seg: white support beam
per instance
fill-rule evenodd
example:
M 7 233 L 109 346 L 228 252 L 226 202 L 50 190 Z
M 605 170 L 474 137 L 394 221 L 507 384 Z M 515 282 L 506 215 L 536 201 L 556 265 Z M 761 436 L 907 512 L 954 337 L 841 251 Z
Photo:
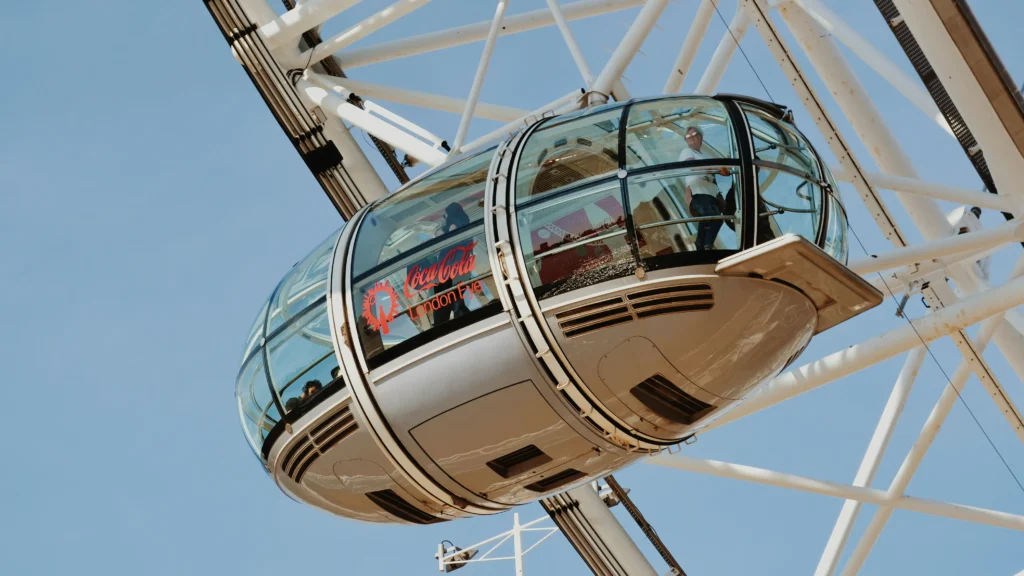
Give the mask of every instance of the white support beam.
M 918 173 L 893 132 L 876 107 L 874 101 L 861 84 L 833 39 L 817 22 L 801 9 L 784 3 L 779 8 L 780 13 L 858 135 L 872 158 L 884 173 L 918 180 Z M 926 240 L 933 240 L 952 235 L 953 231 L 944 214 L 934 201 L 918 196 L 898 195 L 909 216 Z M 1006 357 L 1024 358 L 1024 344 L 1019 340 L 1005 338 L 1006 329 L 996 333 L 995 343 Z M 949 278 L 970 293 L 976 284 L 969 271 L 961 265 L 948 270 Z M 1024 380 L 1024 362 L 1012 366 L 1018 377 Z M 1017 185 L 1018 179 L 1007 182 L 1008 191 Z M 912 3 L 918 0 L 900 0 L 897 4 Z M 999 164 L 989 157 L 989 165 Z M 1006 196 L 1015 197 L 1013 192 Z
M 585 94 L 584 90 L 574 90 L 567 95 L 526 114 L 507 124 L 477 139 L 465 144 L 462 148 L 464 154 L 481 148 L 485 145 L 494 141 L 501 137 L 509 136 L 513 132 L 526 126 L 532 120 L 536 120 L 552 113 L 557 113 L 571 105 L 576 108 L 576 103 L 582 99 Z
M 923 428 L 896 475 L 886 494 L 890 497 L 897 497 L 904 493 L 909 483 L 959 396 L 959 392 L 966 383 L 972 371 L 973 358 L 965 358 L 958 367 L 929 415 Z M 882 530 L 892 513 L 891 506 L 880 506 L 876 511 L 861 538 L 844 567 L 842 576 L 853 576 L 858 572 Z M 982 323 L 976 342 L 979 354 L 983 352 L 1002 320 L 1002 315 L 997 315 Z
M 706 432 L 804 393 L 907 351 L 925 342 L 931 341 L 972 325 L 1024 303 L 1024 278 L 1017 278 L 997 288 L 971 296 L 941 310 L 880 335 L 785 373 L 767 382 L 729 411 L 707 425 L 700 433 Z
M 712 0 L 702 0 L 699 6 L 675 61 L 671 72 L 663 89 L 663 94 L 674 94 L 679 93 L 701 43 L 705 36 L 711 20 L 715 12 L 715 5 Z
M 461 115 L 467 107 L 467 100 L 434 94 L 354 80 L 350 78 L 342 78 L 330 76 L 325 76 L 340 86 L 364 99 L 369 98 L 408 105 L 432 109 Z M 528 114 L 528 110 L 505 106 L 478 102 L 474 114 L 477 117 L 504 122 L 509 122 Z
M 547 0 L 547 3 L 567 47 L 581 75 L 585 85 L 588 90 L 593 86 L 594 78 L 587 62 L 578 45 L 561 8 L 557 0 Z
M 317 63 L 329 57 L 333 54 L 366 37 L 378 30 L 392 23 L 413 11 L 427 4 L 431 0 L 399 0 L 393 4 L 356 24 L 311 49 L 305 51 L 288 61 L 291 66 L 304 68 Z
M 846 46 L 863 61 L 948 134 L 953 137 L 952 131 L 936 104 L 917 79 L 906 74 L 871 43 L 865 39 L 826 6 L 818 0 L 790 0 L 818 22 L 826 30 Z
M 615 85 L 621 78 L 626 69 L 654 26 L 670 0 L 648 0 L 639 13 L 602 70 L 594 81 L 590 90 L 598 95 L 605 95 L 605 101 Z
M 434 166 L 440 165 L 445 159 L 445 154 L 398 128 L 342 99 L 337 93 L 314 83 L 307 77 L 302 77 L 296 87 L 300 92 L 326 112 L 332 113 L 381 140 L 419 160 Z
M 922 346 L 911 351 L 906 360 L 883 411 L 855 477 L 853 485 L 859 487 L 870 487 L 892 436 L 907 399 L 923 363 L 927 356 L 927 350 Z M 831 576 L 834 570 L 860 510 L 861 502 L 846 499 L 815 572 L 815 576 Z
M 345 51 L 337 56 L 342 67 L 347 70 L 362 66 L 485 40 L 492 21 L 485 21 L 398 40 L 387 42 L 364 48 Z M 582 19 L 635 7 L 643 4 L 645 0 L 581 0 L 562 6 L 562 11 L 567 21 Z M 554 25 L 556 21 L 548 8 L 507 17 L 499 35 L 505 35 L 518 33 Z
M 362 0 L 310 0 L 300 4 L 274 20 L 260 27 L 259 31 L 263 37 L 268 48 L 273 51 L 284 46 L 290 42 L 296 42 L 302 34 L 322 24 L 330 18 L 355 5 Z
M 879 255 L 873 255 L 851 261 L 847 266 L 861 276 L 886 270 L 924 262 L 965 252 L 976 252 L 1006 244 L 1024 241 L 1024 220 L 1017 219 L 997 226 L 912 246 L 897 248 Z
M 958 253 L 954 255 L 917 264 L 911 269 L 905 269 L 870 278 L 866 278 L 873 286 L 885 294 L 894 297 L 908 289 L 910 283 L 917 281 L 922 283 L 930 281 L 943 282 L 945 277 L 942 271 L 960 262 L 969 261 L 977 261 L 989 256 L 1003 248 L 1003 246 L 997 246 L 983 251 Z
M 725 33 L 719 43 L 703 75 L 694 91 L 695 94 L 710 95 L 715 92 L 740 42 L 743 38 L 751 22 L 742 4 L 737 6 L 736 12 Z
M 746 10 L 755 27 L 807 110 L 811 119 L 821 132 L 829 147 L 836 156 L 843 170 L 849 177 L 869 213 L 885 237 L 895 246 L 905 246 L 909 244 L 896 221 L 882 199 L 868 182 L 863 168 L 853 153 L 851 147 L 817 94 L 800 65 L 791 57 L 792 52 L 774 24 L 768 17 L 766 7 L 757 0 L 740 0 L 742 8 Z
M 872 186 L 883 189 L 923 196 L 934 199 L 950 201 L 969 206 L 977 206 L 981 208 L 1013 213 L 1021 211 L 1015 200 L 1009 197 L 970 189 L 962 187 L 887 174 L 875 171 L 864 171 L 865 175 Z M 840 181 L 850 182 L 852 178 L 838 167 L 832 166 L 831 169 L 835 178 Z
M 458 127 L 450 155 L 457 155 L 465 141 L 486 75 L 493 52 L 495 43 L 508 5 L 508 0 L 498 0 L 495 12 L 478 65 L 470 91 L 467 103 Z
M 992 104 L 989 96 L 979 83 L 971 65 L 967 63 L 961 50 L 951 38 L 944 21 L 936 12 L 936 8 L 928 0 L 894 0 L 894 4 L 913 36 L 924 52 L 938 77 L 983 151 L 990 171 L 998 190 L 1004 195 L 1015 198 L 1019 202 L 1024 202 L 1024 192 L 1019 185 L 1024 179 L 1024 158 Z M 979 69 L 979 74 L 987 74 L 987 71 Z
M 676 454 L 653 456 L 643 461 L 655 465 L 786 488 L 884 506 L 890 506 L 926 514 L 956 519 L 1020 531 L 1024 531 L 1024 516 L 997 511 L 906 496 L 892 497 L 885 491 L 863 487 L 851 486 L 743 465 L 688 457 Z

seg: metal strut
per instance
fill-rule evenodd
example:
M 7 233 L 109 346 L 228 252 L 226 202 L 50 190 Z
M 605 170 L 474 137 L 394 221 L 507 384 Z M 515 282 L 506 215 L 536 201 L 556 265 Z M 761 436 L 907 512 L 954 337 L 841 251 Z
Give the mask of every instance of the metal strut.
M 613 476 L 609 475 L 603 478 L 630 515 L 637 523 L 641 530 L 647 537 L 662 558 L 670 568 L 675 575 L 686 576 L 685 572 L 662 541 L 653 527 L 646 520 L 642 514 Z
M 409 182 L 410 178 L 392 148 L 372 134 L 368 134 L 371 140 L 401 185 Z M 332 76 L 347 78 L 336 58 L 332 55 L 313 65 L 314 69 L 321 68 L 323 73 Z M 322 43 L 322 37 L 317 29 L 312 29 L 302 34 L 303 49 L 311 50 L 316 46 Z M 281 0 L 286 8 L 290 11 L 296 7 L 295 0 Z M 349 101 L 354 105 L 363 109 L 362 99 L 354 98 Z

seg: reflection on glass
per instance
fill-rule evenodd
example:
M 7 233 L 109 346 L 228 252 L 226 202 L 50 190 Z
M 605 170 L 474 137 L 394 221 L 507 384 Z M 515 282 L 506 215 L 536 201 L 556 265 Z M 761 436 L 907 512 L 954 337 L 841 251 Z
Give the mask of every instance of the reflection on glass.
M 739 238 L 737 231 L 741 229 L 741 202 L 737 202 L 738 167 L 711 167 L 671 170 L 632 177 L 628 179 L 630 203 L 640 256 L 645 259 L 677 253 L 704 250 L 735 250 L 739 248 Z M 707 187 L 707 193 L 692 193 L 701 186 Z
M 317 392 L 326 388 L 335 380 L 342 386 L 327 317 L 326 288 L 331 257 L 340 229 L 330 236 L 288 272 L 266 303 L 247 339 L 245 355 L 236 385 L 236 392 L 240 415 L 247 438 L 254 452 L 261 457 L 261 447 L 268 434 L 281 420 L 278 401 L 289 412 L 311 405 L 317 397 Z
M 527 269 L 533 285 L 541 293 L 550 296 L 612 278 L 633 273 L 635 266 L 625 233 L 625 218 L 620 187 L 617 180 L 593 188 L 553 199 L 520 211 L 518 215 L 519 234 Z
M 270 311 L 266 329 L 268 333 L 273 331 L 320 299 L 326 297 L 328 271 L 333 250 L 341 231 L 340 229 L 332 234 L 306 257 L 294 266 L 282 280 L 270 303 Z
M 791 232 L 798 235 L 816 244 L 822 214 L 821 188 L 816 184 L 783 170 L 758 167 L 759 201 L 758 244 Z
M 830 214 L 824 242 L 824 250 L 835 259 L 845 265 L 848 261 L 848 241 L 846 232 L 848 224 L 845 210 L 839 200 L 831 194 L 827 194 Z
M 808 143 L 795 129 L 783 122 L 771 117 L 765 113 L 742 104 L 752 131 L 755 163 L 771 163 L 783 165 L 805 175 L 813 181 L 821 181 L 817 160 Z
M 356 324 L 364 354 L 368 361 L 398 345 L 410 341 L 408 346 L 425 340 L 415 338 L 442 324 L 479 317 L 473 313 L 486 307 L 489 313 L 500 309 L 486 251 L 485 233 L 481 224 L 454 233 L 443 241 L 393 261 L 385 268 L 356 281 L 353 292 L 353 305 L 357 313 Z
M 606 112 L 588 115 L 569 121 L 554 122 L 551 126 L 545 125 L 530 135 L 519 161 L 516 178 L 516 198 L 519 202 L 559 190 L 613 175 L 619 169 L 618 148 L 618 139 L 621 111 L 617 108 Z
M 359 278 L 369 270 L 418 249 L 424 244 L 480 221 L 483 217 L 484 194 L 488 169 L 494 153 L 492 148 L 442 168 L 377 203 L 364 217 L 357 234 L 353 264 L 353 276 Z
M 729 116 L 724 106 L 715 100 L 703 98 L 676 98 L 636 104 L 630 108 L 626 134 L 627 159 L 626 166 L 629 170 L 683 161 L 729 158 L 737 158 L 735 143 Z

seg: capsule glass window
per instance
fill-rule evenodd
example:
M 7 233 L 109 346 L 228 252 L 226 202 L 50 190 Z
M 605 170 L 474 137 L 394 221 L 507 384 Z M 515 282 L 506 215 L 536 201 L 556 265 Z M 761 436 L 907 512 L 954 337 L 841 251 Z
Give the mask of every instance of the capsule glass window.
M 634 272 L 636 265 L 628 242 L 621 188 L 618 178 L 598 184 L 519 209 L 517 217 L 521 245 L 528 275 L 539 297 L 552 296 Z
M 808 143 L 794 128 L 754 108 L 742 105 L 751 129 L 758 194 L 757 199 L 757 243 L 763 243 L 788 233 L 799 235 L 813 243 L 819 244 L 819 237 L 825 212 L 821 183 L 821 176 L 816 156 Z
M 375 205 L 363 219 L 356 237 L 353 271 L 352 295 L 359 340 L 368 366 L 375 367 L 436 338 L 498 312 L 500 307 L 490 270 L 483 224 L 483 205 L 487 174 L 495 150 L 490 149 L 442 168 Z
M 713 165 L 677 168 L 631 176 L 627 179 L 630 207 L 639 255 L 648 267 L 659 268 L 679 262 L 678 254 L 713 250 L 734 251 L 740 248 L 742 202 L 736 191 L 740 188 L 740 170 L 738 166 Z M 702 188 L 713 190 L 713 194 L 706 194 L 707 201 L 694 191 Z
M 255 452 L 260 455 L 263 443 L 274 428 L 283 425 L 281 409 L 285 411 L 286 418 L 317 403 L 334 389 L 345 386 L 338 371 L 327 315 L 326 293 L 329 264 L 340 230 L 331 235 L 286 274 L 267 301 L 247 339 L 246 350 L 236 384 L 236 393 L 240 414 L 248 441 Z
M 672 98 L 638 103 L 630 106 L 625 138 L 626 156 L 625 168 L 630 172 L 647 167 L 689 161 L 732 159 L 738 166 L 738 157 L 732 125 L 726 107 L 718 101 L 705 98 Z
M 388 264 L 430 244 L 440 242 L 470 226 L 481 222 L 483 217 L 484 194 L 488 169 L 495 152 L 492 148 L 441 168 L 375 204 L 362 219 L 355 241 L 352 272 L 354 278 L 361 279 L 371 271 L 386 268 Z
M 613 177 L 619 168 L 619 130 L 622 111 L 620 105 L 568 120 L 557 118 L 543 125 L 529 136 L 519 160 L 516 178 L 516 200 L 518 204 L 606 178 Z

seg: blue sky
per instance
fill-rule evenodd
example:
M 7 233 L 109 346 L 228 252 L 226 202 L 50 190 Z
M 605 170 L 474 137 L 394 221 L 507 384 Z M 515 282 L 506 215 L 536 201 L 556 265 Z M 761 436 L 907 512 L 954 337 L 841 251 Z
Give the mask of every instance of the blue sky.
M 437 542 L 445 538 L 464 545 L 510 528 L 510 514 L 427 527 L 364 525 L 341 519 L 288 500 L 265 475 L 244 442 L 233 400 L 234 378 L 246 331 L 260 304 L 287 269 L 339 225 L 339 218 L 262 103 L 199 0 L 168 2 L 51 2 L 10 3 L 0 41 L 0 63 L 8 72 L 0 100 L 0 296 L 6 304 L 0 342 L 6 373 L 8 447 L 0 483 L 0 557 L 6 574 L 428 574 Z M 841 504 L 838 500 L 638 464 L 617 475 L 690 574 L 812 573 Z M 849 483 L 903 360 L 897 358 L 700 438 L 686 453 Z M 1024 568 L 1024 534 L 897 510 L 865 565 L 864 574 L 1013 574 Z M 1024 514 L 1024 496 L 963 406 L 956 406 L 910 487 L 910 494 Z M 579 78 L 554 28 L 500 39 L 481 100 L 532 109 L 579 86 Z M 850 60 L 925 179 L 981 188 L 957 144 L 855 58 Z M 353 78 L 462 97 L 468 92 L 481 44 L 350 70 Z M 659 92 L 698 2 L 674 1 L 626 74 L 634 96 Z M 927 360 L 874 486 L 886 488 L 946 381 L 934 361 Z M 493 2 L 438 0 L 361 43 L 368 44 L 490 18 Z M 971 5 L 1018 83 L 1024 80 L 1024 52 L 1019 30 L 1024 2 L 973 0 Z M 963 396 L 1017 476 L 1024 477 L 1024 450 L 973 378 Z M 638 10 L 633 9 L 573 25 L 593 69 L 599 69 Z M 889 301 L 879 310 L 815 340 L 802 359 L 811 360 L 898 325 Z M 871 1 L 826 2 L 906 70 L 912 71 Z M 536 574 L 584 574 L 583 564 L 558 535 L 527 556 L 527 571 Z M 795 104 L 796 97 L 753 30 L 741 45 L 776 101 Z M 765 96 L 747 63 L 737 54 L 719 90 Z M 845 191 L 853 226 L 871 252 L 885 245 L 852 191 Z M 451 139 L 459 118 L 397 105 L 388 107 Z M 724 29 L 716 16 L 683 91 L 694 87 Z M 1018 405 L 1024 404 L 1024 388 L 997 354 L 987 357 Z M 951 374 L 959 357 L 945 340 L 932 346 L 938 363 Z M 508 574 L 512 566 L 493 564 L 467 568 L 464 574 Z M 510 15 L 542 7 L 544 0 L 515 0 Z M 797 123 L 824 149 L 805 112 L 797 107 Z M 368 0 L 350 12 L 359 19 L 387 3 Z M 1016 247 L 998 258 L 997 277 L 1020 251 Z M 483 135 L 496 124 L 477 119 L 468 137 Z M 524 521 L 544 514 L 537 504 L 519 509 Z M 721 0 L 722 15 L 729 20 L 736 2 Z M 828 101 L 850 141 L 849 124 Z M 854 144 L 861 162 L 873 166 L 862 146 Z

